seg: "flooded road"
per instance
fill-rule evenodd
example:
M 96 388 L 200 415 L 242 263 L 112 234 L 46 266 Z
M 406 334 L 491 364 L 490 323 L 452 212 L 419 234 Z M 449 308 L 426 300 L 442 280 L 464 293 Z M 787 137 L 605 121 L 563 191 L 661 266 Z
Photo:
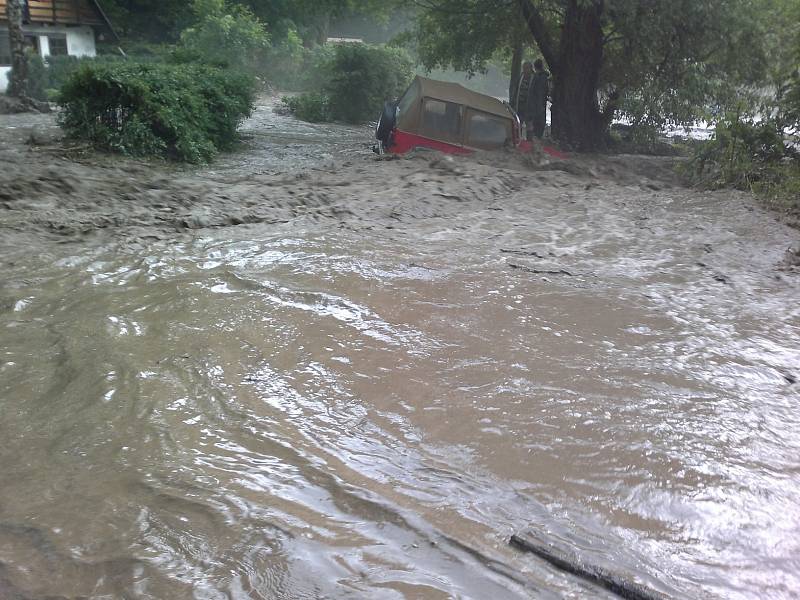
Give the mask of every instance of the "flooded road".
M 800 237 L 739 194 L 698 192 L 640 178 L 612 177 L 594 164 L 583 173 L 511 170 L 426 157 L 374 163 L 358 130 L 331 130 L 318 148 L 300 140 L 285 151 L 319 173 L 249 179 L 248 174 L 280 171 L 270 155 L 229 157 L 198 175 L 185 174 L 159 197 L 143 175 L 129 193 L 137 206 L 200 206 L 213 195 L 276 218 L 217 220 L 215 203 L 193 227 L 136 213 L 114 225 L 59 234 L 54 221 L 87 211 L 47 195 L 52 176 L 18 210 L 12 199 L 0 232 L 0 598 L 611 598 L 615 597 L 508 546 L 510 534 L 531 528 L 572 546 L 582 557 L 675 598 L 793 598 L 800 594 L 800 306 L 800 275 L 782 265 L 784 251 Z M 78 196 L 96 193 L 122 217 L 125 205 L 96 185 L 83 192 L 78 171 L 70 181 Z M 251 147 L 285 143 L 287 133 L 281 124 L 275 138 L 256 127 Z M 31 221 L 37 206 L 50 216 Z

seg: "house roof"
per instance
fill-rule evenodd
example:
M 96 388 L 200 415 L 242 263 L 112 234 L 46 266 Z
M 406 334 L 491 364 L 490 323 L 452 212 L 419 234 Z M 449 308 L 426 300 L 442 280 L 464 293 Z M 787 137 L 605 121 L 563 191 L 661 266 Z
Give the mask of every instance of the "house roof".
M 27 0 L 24 21 L 29 24 L 68 25 L 88 25 L 107 33 L 111 35 L 115 40 L 119 39 L 111 23 L 96 0 Z M 5 21 L 7 0 L 0 0 L 0 22 Z

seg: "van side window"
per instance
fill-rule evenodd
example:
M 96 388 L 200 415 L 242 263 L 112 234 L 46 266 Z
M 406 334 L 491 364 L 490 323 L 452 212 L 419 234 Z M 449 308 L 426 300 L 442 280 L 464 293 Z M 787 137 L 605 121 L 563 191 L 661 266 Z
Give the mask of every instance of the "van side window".
M 461 143 L 461 123 L 463 112 L 463 107 L 454 103 L 426 98 L 423 107 L 421 135 L 434 139 L 457 143 Z
M 508 121 L 504 120 L 485 113 L 475 112 L 470 111 L 468 118 L 468 134 L 467 145 L 478 148 L 489 149 L 502 148 L 511 137 L 511 133 L 508 129 Z

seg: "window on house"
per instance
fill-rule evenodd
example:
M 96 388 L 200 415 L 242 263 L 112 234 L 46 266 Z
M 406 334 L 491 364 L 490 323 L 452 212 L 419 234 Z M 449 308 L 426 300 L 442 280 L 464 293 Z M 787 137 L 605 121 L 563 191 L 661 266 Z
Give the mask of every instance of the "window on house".
M 66 36 L 48 35 L 49 53 L 52 56 L 64 56 L 68 55 L 68 50 Z
M 9 36 L 7 31 L 0 31 L 0 66 L 10 66 L 12 63 L 10 48 Z

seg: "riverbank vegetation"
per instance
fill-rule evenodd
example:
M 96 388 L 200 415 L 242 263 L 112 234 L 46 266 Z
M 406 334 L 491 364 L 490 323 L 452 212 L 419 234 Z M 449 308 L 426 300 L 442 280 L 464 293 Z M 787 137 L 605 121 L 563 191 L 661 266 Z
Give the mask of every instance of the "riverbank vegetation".
M 800 157 L 796 145 L 796 138 L 787 135 L 781 123 L 772 119 L 759 121 L 736 115 L 718 122 L 712 139 L 697 146 L 683 168 L 692 184 L 705 189 L 733 188 L 752 192 L 767 202 L 771 207 L 790 214 L 794 222 L 800 218 Z
M 350 123 L 362 123 L 375 117 L 376 107 L 381 107 L 385 101 L 397 98 L 410 83 L 413 73 L 413 62 L 409 54 L 401 49 L 382 46 L 374 46 L 358 43 L 338 44 L 328 59 L 320 64 L 316 81 L 317 90 L 285 99 L 284 104 L 299 118 L 309 121 L 337 120 Z
M 255 76 L 260 56 L 269 46 L 269 35 L 261 23 L 248 8 L 221 0 L 194 0 L 191 12 L 193 20 L 182 32 L 175 45 L 150 46 L 146 52 L 131 56 L 108 54 L 90 58 L 48 57 L 46 65 L 38 56 L 30 56 L 28 86 L 30 97 L 52 99 L 61 106 L 60 125 L 68 137 L 91 143 L 95 148 L 132 156 L 169 158 L 192 163 L 206 162 L 236 142 L 238 125 L 253 111 L 257 89 Z
M 60 92 L 58 100 L 63 109 L 59 115 L 60 125 L 69 137 L 90 142 L 97 148 L 133 156 L 157 156 L 195 163 L 209 161 L 220 151 L 230 148 L 237 139 L 237 129 L 242 120 L 251 113 L 255 98 L 255 90 L 249 77 L 205 65 L 192 64 L 178 65 L 129 63 L 117 65 L 85 65 L 69 77 Z
M 311 121 L 364 121 L 376 118 L 384 99 L 399 95 L 413 71 L 431 70 L 445 80 L 491 72 L 495 94 L 498 80 L 506 78 L 513 89 L 523 60 L 542 56 L 553 78 L 551 140 L 563 148 L 580 151 L 627 151 L 638 148 L 664 149 L 662 131 L 703 123 L 721 126 L 718 136 L 698 149 L 693 165 L 698 181 L 731 184 L 772 180 L 761 173 L 762 155 L 751 155 L 754 170 L 729 155 L 743 155 L 751 137 L 762 135 L 768 126 L 782 135 L 792 132 L 790 101 L 792 76 L 800 64 L 800 7 L 794 0 L 656 0 L 645 11 L 637 0 L 610 3 L 597 0 L 428 0 L 410 7 L 396 0 L 299 0 L 291 2 L 264 0 L 194 0 L 188 4 L 183 0 L 99 0 L 122 36 L 123 57 L 115 46 L 96 58 L 50 57 L 31 68 L 30 96 L 51 100 L 84 62 L 103 69 L 127 63 L 190 64 L 248 76 L 266 89 L 296 92 L 285 103 L 297 117 Z M 782 157 L 769 168 L 793 171 L 792 142 L 784 140 Z M 330 43 L 329 38 L 359 38 L 363 43 Z M 749 123 L 758 130 L 745 134 L 743 126 Z
M 800 224 L 800 5 L 778 2 L 772 4 L 771 17 L 778 23 L 788 23 L 789 27 L 777 27 L 764 39 L 763 44 L 772 59 L 765 73 L 765 87 L 742 97 L 735 105 L 714 122 L 714 134 L 710 140 L 696 147 L 684 170 L 694 184 L 707 188 L 731 187 L 751 191 L 766 201 L 770 206 L 790 214 L 795 224 Z

